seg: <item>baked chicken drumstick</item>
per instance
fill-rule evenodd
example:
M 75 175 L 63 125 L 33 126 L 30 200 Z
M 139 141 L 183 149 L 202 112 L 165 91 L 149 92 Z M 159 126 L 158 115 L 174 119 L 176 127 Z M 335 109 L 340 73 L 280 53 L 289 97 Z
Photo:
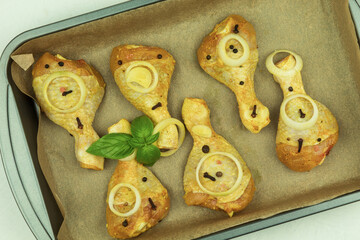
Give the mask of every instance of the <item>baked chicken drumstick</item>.
M 237 15 L 231 15 L 216 26 L 210 34 L 204 38 L 202 43 L 197 53 L 199 63 L 203 70 L 215 79 L 229 87 L 235 94 L 238 102 L 240 117 L 245 127 L 250 131 L 254 133 L 258 133 L 263 128 L 268 125 L 270 121 L 268 109 L 257 99 L 254 89 L 254 75 L 258 59 L 258 54 L 255 31 L 252 25 L 242 17 Z
M 338 125 L 336 119 L 329 110 L 322 104 L 308 96 L 304 89 L 300 72 L 302 68 L 303 64 L 301 57 L 293 52 L 285 50 L 281 50 L 273 52 L 267 59 L 266 64 L 268 69 L 273 75 L 275 81 L 279 83 L 284 95 L 284 99 L 280 109 L 280 114 L 276 139 L 276 151 L 279 159 L 290 169 L 301 172 L 308 171 L 317 166 L 322 164 L 325 158 L 338 140 Z M 279 52 L 285 52 L 291 54 L 274 65 L 273 61 L 273 56 Z
M 104 158 L 87 153 L 86 151 L 89 146 L 99 138 L 92 125 L 95 113 L 101 102 L 105 91 L 105 84 L 100 74 L 83 60 L 68 60 L 59 55 L 54 56 L 49 53 L 45 53 L 35 64 L 32 72 L 33 80 L 32 84 L 35 92 L 36 98 L 41 108 L 50 120 L 64 128 L 75 137 L 75 151 L 76 157 L 82 167 L 97 170 L 103 170 Z
M 233 213 L 244 209 L 251 201 L 253 197 L 255 189 L 254 182 L 249 169 L 237 150 L 222 137 L 215 132 L 210 123 L 210 112 L 204 100 L 192 98 L 186 98 L 183 104 L 182 113 L 186 127 L 190 133 L 194 140 L 193 147 L 188 158 L 183 179 L 185 192 L 184 198 L 187 205 L 197 205 L 216 210 L 223 210 L 231 217 Z
M 110 67 L 116 82 L 122 93 L 136 108 L 144 113 L 153 121 L 155 125 L 164 120 L 171 118 L 167 108 L 167 96 L 172 74 L 174 69 L 175 61 L 173 57 L 168 52 L 163 49 L 155 47 L 128 45 L 122 45 L 113 49 L 110 60 Z M 160 136 L 157 143 L 158 147 L 162 152 L 177 149 L 178 147 L 178 133 L 175 125 L 170 125 L 160 132 Z
M 108 233 L 113 237 L 123 239 L 135 237 L 144 232 L 155 225 L 166 216 L 169 210 L 170 201 L 167 190 L 163 187 L 159 180 L 152 174 L 152 172 L 134 159 L 126 161 L 119 161 L 117 166 L 112 176 L 108 185 L 107 201 L 106 216 Z M 123 119 L 108 129 L 109 133 L 126 133 L 130 134 L 130 124 L 127 120 Z

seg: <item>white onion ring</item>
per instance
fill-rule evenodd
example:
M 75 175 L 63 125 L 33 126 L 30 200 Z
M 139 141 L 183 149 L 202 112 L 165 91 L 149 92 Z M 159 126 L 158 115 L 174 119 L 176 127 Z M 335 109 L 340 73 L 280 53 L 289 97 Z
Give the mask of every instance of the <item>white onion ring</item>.
M 218 47 L 218 51 L 220 59 L 224 62 L 224 64 L 229 66 L 236 67 L 240 66 L 249 59 L 250 51 L 249 46 L 245 39 L 240 36 L 236 34 L 231 33 L 223 37 L 219 42 Z M 236 59 L 229 57 L 227 53 L 226 52 L 226 44 L 230 39 L 234 39 L 238 41 L 242 46 L 244 51 L 242 56 L 240 58 Z
M 43 93 L 45 100 L 46 103 L 54 110 L 61 113 L 66 113 L 73 112 L 79 109 L 84 103 L 86 99 L 87 93 L 87 89 L 84 82 L 82 78 L 76 74 L 68 71 L 63 71 L 59 72 L 55 72 L 49 75 L 46 80 L 45 80 L 43 89 Z M 49 85 L 52 81 L 60 77 L 68 77 L 73 79 L 76 81 L 80 88 L 80 99 L 78 103 L 73 107 L 68 109 L 61 109 L 54 106 L 49 100 L 47 92 Z
M 239 186 L 241 182 L 243 173 L 242 168 L 240 164 L 238 159 L 233 155 L 229 153 L 223 152 L 215 152 L 206 155 L 200 160 L 197 166 L 196 171 L 196 180 L 200 188 L 206 193 L 210 195 L 217 196 L 225 196 L 230 194 L 236 190 Z M 202 165 L 205 160 L 214 155 L 221 155 L 225 156 L 229 158 L 236 164 L 238 171 L 238 177 L 234 185 L 228 190 L 224 192 L 213 192 L 209 190 L 206 189 L 201 183 L 199 177 L 199 172 Z
M 130 65 L 126 70 L 125 75 L 125 79 L 128 86 L 135 91 L 142 93 L 146 93 L 150 92 L 155 89 L 158 83 L 158 73 L 154 66 L 148 62 L 144 61 L 135 61 L 130 64 Z M 142 67 L 140 66 L 144 66 L 151 70 L 153 77 L 151 85 L 147 88 L 136 86 L 130 82 L 130 80 L 128 77 L 129 74 L 132 69 L 136 67 Z
M 293 95 L 288 96 L 290 97 L 285 98 L 281 105 L 280 110 L 280 117 L 284 122 L 286 125 L 294 129 L 298 130 L 302 130 L 307 129 L 313 126 L 316 122 L 318 118 L 318 108 L 316 104 L 313 99 L 309 96 L 304 94 L 295 94 Z M 299 97 L 307 99 L 312 105 L 313 109 L 313 113 L 312 118 L 305 122 L 298 122 L 293 120 L 287 116 L 285 109 L 286 106 L 289 101 L 295 98 L 301 98 Z
M 123 217 L 127 217 L 134 214 L 139 208 L 141 203 L 141 197 L 139 191 L 132 185 L 128 183 L 119 183 L 112 188 L 109 195 L 109 199 L 108 201 L 109 207 L 112 212 L 118 216 Z M 122 187 L 126 187 L 133 191 L 134 193 L 136 198 L 135 205 L 131 210 L 125 213 L 122 213 L 116 210 L 113 205 L 116 192 Z
M 295 53 L 291 51 L 287 50 L 278 50 L 276 51 L 275 51 L 267 57 L 266 62 L 266 66 L 269 72 L 274 75 L 277 76 L 294 76 L 296 73 L 301 71 L 303 66 L 303 62 L 301 57 Z M 296 62 L 295 66 L 291 69 L 285 70 L 279 68 L 275 65 L 273 61 L 273 57 L 280 52 L 285 52 L 290 54 L 295 57 Z
M 153 134 L 155 134 L 161 131 L 168 126 L 173 124 L 178 126 L 179 128 L 179 134 L 178 147 L 175 149 L 170 150 L 166 152 L 161 152 L 161 154 L 160 155 L 165 157 L 173 154 L 179 149 L 183 142 L 185 137 L 185 128 L 182 122 L 177 119 L 173 118 L 168 118 L 158 123 L 155 127 L 153 131 Z

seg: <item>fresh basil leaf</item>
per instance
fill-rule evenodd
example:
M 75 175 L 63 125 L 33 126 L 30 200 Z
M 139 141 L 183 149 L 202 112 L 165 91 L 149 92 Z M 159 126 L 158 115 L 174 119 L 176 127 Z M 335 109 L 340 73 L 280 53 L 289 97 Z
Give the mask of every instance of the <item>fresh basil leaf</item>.
M 91 154 L 104 157 L 106 158 L 115 159 L 125 158 L 133 153 L 135 149 L 128 143 L 132 138 L 133 137 L 129 134 L 121 133 L 112 133 L 104 136 L 92 144 L 86 151 Z
M 146 145 L 145 139 L 143 138 L 137 138 L 136 137 L 132 138 L 130 141 L 129 139 L 129 143 L 132 147 L 136 148 L 140 148 Z
M 152 135 L 153 131 L 153 124 L 151 120 L 146 116 L 144 115 L 145 116 L 141 116 L 134 119 L 131 124 L 131 132 L 134 137 L 139 138 L 145 138 Z
M 160 132 L 159 134 L 159 132 L 155 134 L 150 136 L 145 139 L 146 144 L 150 145 L 151 144 L 158 140 Z
M 138 149 L 136 158 L 139 163 L 143 163 L 144 165 L 151 166 L 160 158 L 160 150 L 154 145 L 147 145 L 143 147 Z
M 131 155 L 135 150 L 135 148 L 134 148 L 129 145 L 124 145 L 120 147 L 115 147 L 111 146 L 102 150 L 102 156 L 106 158 L 113 159 L 119 159 L 127 157 Z

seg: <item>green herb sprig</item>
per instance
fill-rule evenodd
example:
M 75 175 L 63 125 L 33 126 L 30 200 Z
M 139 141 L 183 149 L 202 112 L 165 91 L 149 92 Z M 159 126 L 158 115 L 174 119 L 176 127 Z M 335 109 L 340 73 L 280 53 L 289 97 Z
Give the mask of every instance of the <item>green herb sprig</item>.
M 121 133 L 111 133 L 106 135 L 102 137 L 91 145 L 86 151 L 91 154 L 111 159 L 121 159 L 129 156 L 134 153 L 135 149 L 137 149 L 136 158 L 138 162 L 148 166 L 152 166 L 160 157 L 160 151 L 158 147 L 152 144 L 159 138 L 159 133 L 153 134 L 154 125 L 150 119 L 146 116 L 141 116 L 134 119 L 131 123 L 131 134 Z

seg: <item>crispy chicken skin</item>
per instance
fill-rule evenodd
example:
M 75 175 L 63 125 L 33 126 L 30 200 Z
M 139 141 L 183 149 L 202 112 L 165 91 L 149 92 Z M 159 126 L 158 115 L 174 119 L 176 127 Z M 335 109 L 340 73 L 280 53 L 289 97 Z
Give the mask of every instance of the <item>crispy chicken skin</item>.
M 310 128 L 303 130 L 296 130 L 291 128 L 285 124 L 281 117 L 279 118 L 278 129 L 276 139 L 276 150 L 279 160 L 292 170 L 300 172 L 309 171 L 316 166 L 321 165 L 327 155 L 338 140 L 338 130 L 339 132 L 337 121 L 330 111 L 322 104 L 314 100 L 318 108 L 319 116 L 315 124 Z M 274 76 L 275 81 L 279 83 L 282 89 L 284 96 L 284 98 L 294 94 L 306 94 L 304 89 L 300 72 L 291 77 Z M 295 111 L 289 112 L 289 117 L 293 117 L 296 121 L 300 121 L 300 108 L 305 115 L 305 118 L 309 118 L 306 114 L 310 115 L 312 111 L 312 106 L 305 103 L 303 99 L 296 98 L 287 104 L 289 110 L 293 109 Z M 291 54 L 277 63 L 276 66 L 281 69 L 286 70 L 293 68 L 296 62 L 295 58 Z M 299 153 L 299 144 L 298 140 L 300 137 L 303 141 L 301 148 Z
M 151 171 L 134 159 L 129 161 L 119 161 L 117 166 L 112 176 L 108 185 L 106 216 L 108 233 L 113 237 L 123 239 L 135 237 L 144 232 L 155 225 L 167 215 L 170 205 L 170 201 L 167 190 L 162 185 L 158 179 L 153 175 Z M 141 204 L 137 212 L 130 216 L 126 217 L 121 217 L 115 214 L 110 210 L 108 202 L 110 192 L 113 187 L 120 183 L 128 183 L 137 188 L 141 196 Z M 135 198 L 133 194 L 125 188 L 120 188 L 115 196 L 114 204 L 116 209 L 121 212 L 127 212 L 132 209 L 135 203 Z M 130 134 L 130 124 L 127 120 L 123 119 L 109 128 L 109 133 L 119 132 L 128 133 Z M 156 208 L 152 207 L 150 201 L 150 197 Z
M 87 153 L 86 150 L 92 143 L 99 139 L 99 137 L 93 128 L 92 123 L 96 112 L 102 100 L 105 90 L 105 84 L 100 74 L 83 60 L 68 60 L 58 55 L 54 56 L 49 53 L 45 53 L 35 64 L 32 72 L 33 80 L 33 86 L 37 100 L 40 105 L 42 111 L 44 111 L 48 118 L 58 125 L 66 129 L 69 133 L 73 135 L 75 139 L 75 151 L 76 157 L 82 167 L 97 170 L 103 170 L 104 158 Z M 73 73 L 81 77 L 85 84 L 87 93 L 84 104 L 79 108 L 72 112 L 60 112 L 52 107 L 46 100 L 43 92 L 45 83 L 50 74 L 58 72 L 65 72 L 65 71 Z M 49 101 L 53 105 L 61 109 L 68 109 L 77 104 L 80 100 L 80 88 L 74 79 L 67 77 L 59 77 L 50 82 L 47 90 L 47 94 Z
M 110 66 L 115 80 L 125 98 L 135 106 L 139 110 L 145 114 L 153 121 L 155 125 L 165 119 L 171 118 L 167 108 L 167 99 L 171 78 L 175 64 L 175 60 L 168 52 L 163 49 L 155 47 L 128 45 L 121 45 L 113 49 L 110 59 Z M 125 76 L 126 69 L 135 61 L 144 61 L 153 65 L 158 73 L 158 83 L 155 89 L 147 93 L 141 93 L 136 91 L 129 87 L 126 81 Z M 158 147 L 163 150 L 167 150 L 176 149 L 178 146 L 178 133 L 175 125 L 170 125 L 160 132 L 160 136 L 157 142 Z
M 206 207 L 215 210 L 223 210 L 231 217 L 233 213 L 244 209 L 252 200 L 255 190 L 254 182 L 248 167 L 235 148 L 231 145 L 221 136 L 214 131 L 210 123 L 210 112 L 204 99 L 186 98 L 183 104 L 182 110 L 182 114 L 186 127 L 190 133 L 194 140 L 193 147 L 188 158 L 184 174 L 184 187 L 185 193 L 184 197 L 186 205 L 196 205 Z M 223 152 L 230 153 L 238 159 L 241 166 L 243 174 L 241 182 L 238 188 L 233 192 L 225 196 L 213 196 L 206 193 L 200 188 L 196 180 L 196 169 L 200 160 L 206 155 L 215 152 Z M 232 162 L 220 155 L 215 155 L 215 158 L 209 158 L 205 161 L 200 169 L 200 181 L 204 187 L 213 191 L 219 191 L 219 188 L 226 183 L 229 189 L 235 182 L 233 176 L 237 176 L 237 169 Z M 194 132 L 194 127 L 200 125 L 207 126 L 211 131 L 211 137 L 203 137 Z M 202 178 L 205 172 L 215 177 L 216 181 L 212 181 L 208 179 Z M 221 170 L 221 176 L 216 174 Z
M 247 129 L 253 133 L 257 133 L 270 123 L 269 112 L 267 108 L 256 98 L 254 87 L 254 75 L 258 59 L 258 53 L 256 39 L 256 34 L 253 26 L 242 17 L 237 15 L 231 15 L 217 25 L 211 33 L 204 38 L 197 52 L 198 61 L 202 69 L 211 76 L 231 89 L 235 93 L 239 107 L 239 112 L 242 122 Z M 248 60 L 239 67 L 234 67 L 225 65 L 219 56 L 218 46 L 221 39 L 232 33 L 236 33 L 245 39 L 250 49 L 250 54 Z M 240 43 L 236 40 L 232 39 L 227 42 L 226 47 L 228 57 L 233 57 L 242 56 L 243 50 Z M 254 106 L 256 106 L 255 111 L 256 115 L 253 114 L 254 110 Z

